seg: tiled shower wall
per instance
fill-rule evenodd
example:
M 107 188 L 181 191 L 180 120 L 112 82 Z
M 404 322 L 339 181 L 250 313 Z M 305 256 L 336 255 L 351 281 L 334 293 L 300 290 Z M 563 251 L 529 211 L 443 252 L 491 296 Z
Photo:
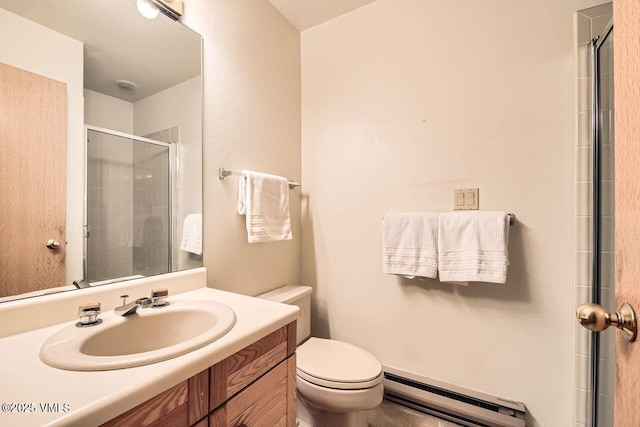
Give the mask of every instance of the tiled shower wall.
M 87 281 L 94 282 L 116 277 L 126 277 L 132 275 L 132 246 L 130 242 L 133 230 L 130 212 L 132 211 L 133 190 L 130 184 L 132 180 L 132 150 L 130 140 L 100 132 L 90 131 L 88 136 L 87 153 L 87 213 L 90 236 L 87 242 Z
M 578 94 L 577 105 L 577 127 L 575 193 L 576 238 L 575 247 L 575 306 L 591 301 L 592 263 L 592 205 L 593 175 L 592 130 L 592 67 L 591 40 L 602 33 L 612 18 L 612 3 L 602 5 L 576 13 L 576 65 Z M 602 202 L 601 206 L 602 218 L 601 242 L 602 254 L 602 305 L 609 310 L 614 310 L 614 237 L 613 136 L 613 115 L 611 107 L 613 103 L 613 75 L 607 64 L 611 62 L 612 48 L 606 45 L 601 50 L 601 103 L 603 112 L 602 131 L 603 138 L 602 151 Z M 574 423 L 576 427 L 591 426 L 591 407 L 590 332 L 576 323 L 576 343 Z M 613 426 L 614 352 L 613 348 L 614 330 L 608 330 L 601 333 L 598 426 Z
M 169 272 L 168 240 L 169 226 L 169 155 L 166 147 L 132 140 L 127 138 L 90 130 L 87 154 L 88 159 L 87 176 L 87 215 L 90 228 L 90 236 L 87 240 L 87 281 L 92 282 L 135 275 L 149 276 Z
M 134 233 L 133 258 L 133 273 L 147 276 L 171 272 L 169 262 L 170 198 L 171 189 L 169 185 L 170 157 L 167 147 L 148 143 L 136 142 L 133 145 L 133 227 Z

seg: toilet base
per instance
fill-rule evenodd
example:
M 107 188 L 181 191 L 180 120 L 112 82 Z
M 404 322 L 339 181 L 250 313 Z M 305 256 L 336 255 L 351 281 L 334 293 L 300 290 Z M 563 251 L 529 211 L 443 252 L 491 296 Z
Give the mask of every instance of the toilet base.
M 323 410 L 316 407 L 308 403 L 305 399 L 298 395 L 297 404 L 297 419 L 299 427 L 367 427 L 365 411 L 357 411 L 337 413 Z
M 325 388 L 311 383 L 298 375 L 296 379 L 297 389 L 297 415 L 300 427 L 367 427 L 366 420 L 364 416 L 366 410 L 376 408 L 383 400 L 384 390 L 381 376 L 379 384 L 371 388 L 354 390 Z

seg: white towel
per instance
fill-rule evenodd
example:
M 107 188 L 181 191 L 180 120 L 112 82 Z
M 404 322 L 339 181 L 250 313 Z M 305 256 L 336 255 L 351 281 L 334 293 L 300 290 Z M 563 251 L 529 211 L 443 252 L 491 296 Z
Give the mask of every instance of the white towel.
M 180 247 L 181 250 L 193 253 L 198 255 L 202 255 L 202 214 L 188 214 L 183 222 L 182 237 Z
M 509 222 L 505 212 L 495 212 L 475 211 L 473 212 L 455 212 L 443 213 L 439 214 L 438 237 L 438 259 L 439 279 L 444 282 L 466 282 L 470 281 L 483 282 L 506 283 L 508 260 L 508 244 Z
M 409 278 L 420 277 L 435 278 L 437 274 L 437 213 L 386 213 L 383 219 L 383 273 L 401 275 Z
M 246 216 L 246 226 L 249 243 L 288 240 L 292 239 L 290 216 L 288 180 L 283 177 L 249 171 L 242 171 L 242 176 L 239 180 L 238 207 L 238 213 Z

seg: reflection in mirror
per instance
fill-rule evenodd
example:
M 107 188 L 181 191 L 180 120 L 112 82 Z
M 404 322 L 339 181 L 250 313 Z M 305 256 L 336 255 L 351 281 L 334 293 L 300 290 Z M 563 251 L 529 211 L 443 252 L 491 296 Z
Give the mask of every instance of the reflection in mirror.
M 169 229 L 173 208 L 172 204 L 171 183 L 175 160 L 175 145 L 106 130 L 87 128 L 87 183 L 86 192 L 87 214 L 85 243 L 85 280 L 90 283 L 122 277 L 155 275 L 172 271 L 172 245 Z
M 16 243 L 0 254 L 0 301 L 72 289 L 202 266 L 202 191 L 202 127 L 201 36 L 160 13 L 155 19 L 146 19 L 138 13 L 135 0 L 61 0 L 54 2 L 39 0 L 0 0 L 0 33 L 4 39 L 17 41 L 0 46 L 0 105 L 9 120 L 0 120 L 0 142 L 3 155 L 0 161 L 0 239 Z M 27 106 L 39 105 L 37 112 Z M 3 175 L 10 169 L 13 177 Z

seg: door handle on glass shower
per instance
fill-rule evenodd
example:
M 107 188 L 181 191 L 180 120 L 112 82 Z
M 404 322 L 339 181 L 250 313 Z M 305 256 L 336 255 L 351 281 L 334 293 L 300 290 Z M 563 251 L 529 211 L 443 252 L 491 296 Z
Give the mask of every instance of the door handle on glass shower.
M 597 304 L 587 303 L 578 307 L 576 314 L 579 323 L 584 327 L 592 331 L 602 331 L 611 326 L 615 326 L 623 332 L 624 339 L 631 342 L 635 341 L 637 333 L 637 320 L 635 312 L 631 305 L 627 303 L 623 303 L 619 310 L 614 313 L 610 313 L 603 307 Z

